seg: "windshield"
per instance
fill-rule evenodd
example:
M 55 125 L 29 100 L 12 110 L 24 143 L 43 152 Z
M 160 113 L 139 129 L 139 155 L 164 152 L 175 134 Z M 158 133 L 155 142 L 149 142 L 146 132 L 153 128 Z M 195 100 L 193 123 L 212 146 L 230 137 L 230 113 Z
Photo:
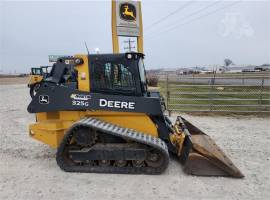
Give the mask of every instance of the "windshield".
M 145 69 L 143 61 L 143 59 L 141 58 L 138 63 L 139 67 L 139 71 L 141 80 L 143 83 L 146 83 Z
M 41 69 L 39 68 L 33 68 L 31 69 L 32 75 L 41 75 Z

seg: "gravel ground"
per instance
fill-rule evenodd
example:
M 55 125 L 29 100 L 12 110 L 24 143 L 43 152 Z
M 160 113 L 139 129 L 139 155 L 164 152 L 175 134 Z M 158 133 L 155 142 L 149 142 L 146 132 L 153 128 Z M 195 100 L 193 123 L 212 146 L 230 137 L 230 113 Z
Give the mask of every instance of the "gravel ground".
M 228 155 L 245 175 L 245 179 L 239 179 L 216 177 L 197 177 L 184 174 L 178 161 L 172 159 L 168 168 L 164 174 L 160 175 L 129 175 L 95 174 L 66 173 L 60 170 L 55 161 L 55 150 L 28 137 L 27 125 L 34 121 L 34 116 L 27 113 L 26 107 L 30 100 L 27 89 L 25 85 L 0 85 L 0 124 L 1 128 L 0 137 L 0 199 L 72 199 L 150 199 L 248 199 L 270 199 L 270 169 L 269 171 L 270 163 L 270 129 L 269 118 L 261 118 L 253 116 L 230 117 L 222 116 L 200 116 L 182 115 L 211 136 L 216 142 Z
M 13 85 L 14 83 L 19 84 L 27 84 L 30 78 L 31 77 L 25 76 L 27 77 L 1 77 L 0 75 L 0 85 Z

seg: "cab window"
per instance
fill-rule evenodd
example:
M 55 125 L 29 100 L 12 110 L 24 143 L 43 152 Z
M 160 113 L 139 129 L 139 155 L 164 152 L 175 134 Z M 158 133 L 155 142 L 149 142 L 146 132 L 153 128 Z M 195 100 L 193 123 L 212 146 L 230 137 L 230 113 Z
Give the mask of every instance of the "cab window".
M 105 91 L 113 93 L 123 93 L 128 95 L 129 93 L 132 94 L 136 91 L 136 88 L 135 79 L 133 75 L 125 65 L 121 63 L 105 62 L 104 63 L 100 62 L 99 63 L 95 63 L 93 67 L 93 90 L 97 92 L 101 91 Z
M 40 68 L 32 68 L 31 70 L 31 74 L 34 75 L 41 75 L 42 73 Z

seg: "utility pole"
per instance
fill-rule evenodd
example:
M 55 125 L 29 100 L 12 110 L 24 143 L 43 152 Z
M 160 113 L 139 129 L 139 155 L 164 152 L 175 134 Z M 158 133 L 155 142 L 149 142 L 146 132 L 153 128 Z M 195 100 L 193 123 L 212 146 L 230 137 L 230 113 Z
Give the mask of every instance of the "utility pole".
M 135 46 L 132 46 L 132 45 L 135 41 L 130 40 L 130 38 L 126 41 L 123 42 L 126 44 L 128 44 L 128 46 L 123 48 L 126 50 L 128 50 L 128 52 L 132 52 L 132 49 L 135 49 Z

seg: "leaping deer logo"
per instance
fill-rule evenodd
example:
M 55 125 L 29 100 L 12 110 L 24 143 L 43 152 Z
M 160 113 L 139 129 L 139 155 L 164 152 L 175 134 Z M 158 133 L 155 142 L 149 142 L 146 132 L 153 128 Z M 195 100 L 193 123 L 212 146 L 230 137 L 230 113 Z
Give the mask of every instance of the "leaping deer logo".
M 42 104 L 49 104 L 49 96 L 47 95 L 40 95 L 39 98 L 39 103 Z
M 125 9 L 123 13 L 123 15 L 132 17 L 134 20 L 135 18 L 133 11 L 129 11 L 129 9 L 128 5 L 125 5 L 124 8 Z
M 132 21 L 136 20 L 136 8 L 133 4 L 125 3 L 120 6 L 120 10 L 121 18 L 128 21 Z

